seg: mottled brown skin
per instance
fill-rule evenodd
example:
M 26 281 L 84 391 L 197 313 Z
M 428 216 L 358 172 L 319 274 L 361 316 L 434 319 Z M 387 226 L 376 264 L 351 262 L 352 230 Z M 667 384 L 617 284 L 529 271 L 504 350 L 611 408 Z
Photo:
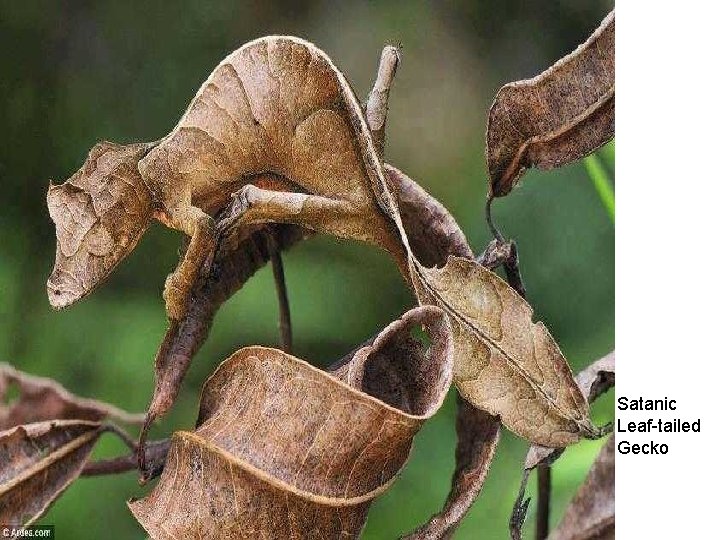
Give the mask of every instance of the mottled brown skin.
M 59 235 L 56 265 L 47 286 L 52 307 L 63 308 L 88 294 L 132 250 L 152 219 L 185 233 L 191 238 L 181 262 L 166 281 L 164 295 L 169 319 L 180 320 L 186 312 L 193 285 L 202 271 L 210 267 L 220 229 L 244 227 L 270 222 L 294 223 L 311 230 L 372 243 L 386 249 L 401 263 L 405 257 L 393 225 L 376 202 L 373 171 L 369 171 L 369 154 L 375 154 L 371 133 L 363 128 L 362 111 L 346 80 L 324 53 L 306 41 L 285 37 L 268 37 L 246 44 L 222 61 L 202 86 L 176 127 L 158 143 L 124 146 L 103 142 L 92 149 L 83 167 L 65 185 L 49 187 L 48 204 Z M 103 196 L 126 211 L 107 219 L 94 208 Z M 235 197 L 234 218 L 217 227 L 213 216 Z M 98 229 L 103 251 L 97 254 Z
M 61 185 L 50 184 L 47 195 L 48 210 L 56 226 L 57 246 L 55 265 L 47 283 L 47 291 L 50 304 L 57 309 L 64 308 L 88 294 L 132 251 L 147 228 L 154 214 L 154 203 L 151 192 L 137 171 L 137 163 L 149 148 L 148 144 L 119 145 L 111 142 L 100 142 L 91 149 L 83 166 L 69 179 Z

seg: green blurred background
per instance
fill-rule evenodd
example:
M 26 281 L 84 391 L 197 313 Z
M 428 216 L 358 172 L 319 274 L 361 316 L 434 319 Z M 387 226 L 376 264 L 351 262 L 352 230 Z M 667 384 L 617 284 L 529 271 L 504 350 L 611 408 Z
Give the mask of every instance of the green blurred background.
M 334 59 L 362 97 L 371 86 L 380 49 L 387 42 L 402 43 L 404 57 L 392 92 L 386 159 L 406 171 L 452 211 L 478 253 L 490 239 L 480 213 L 486 189 L 484 150 L 486 114 L 495 92 L 503 83 L 535 75 L 584 40 L 612 7 L 609 1 L 571 0 L 532 2 L 503 0 L 440 2 L 188 2 L 125 2 L 0 2 L 0 105 L 2 112 L 0 166 L 3 206 L 0 216 L 0 358 L 34 374 L 53 377 L 77 394 L 109 401 L 132 411 L 144 410 L 152 391 L 154 354 L 166 326 L 160 288 L 176 261 L 180 235 L 156 225 L 105 286 L 68 311 L 50 312 L 44 285 L 54 259 L 54 232 L 44 204 L 48 179 L 63 181 L 81 165 L 90 147 L 102 138 L 120 142 L 156 140 L 170 130 L 205 77 L 226 54 L 250 39 L 269 34 L 294 34 L 315 42 Z M 499 226 L 518 241 L 529 299 L 577 370 L 614 347 L 614 228 L 581 162 L 552 172 L 530 171 L 511 197 L 497 201 L 495 212 Z M 298 246 L 285 256 L 297 355 L 322 366 L 338 358 L 397 317 L 414 303 L 390 260 L 370 247 L 317 237 Z M 394 538 L 422 522 L 441 507 L 450 484 L 454 458 L 454 395 L 449 395 L 443 408 L 419 435 L 408 466 L 395 486 L 373 506 L 363 538 Z M 208 342 L 195 359 L 175 409 L 154 431 L 157 436 L 194 425 L 199 387 L 220 360 L 242 345 L 277 343 L 275 294 L 269 269 L 264 269 L 221 310 Z M 143 538 L 143 533 L 125 506 L 126 499 L 146 493 L 132 474 L 78 480 L 40 522 L 56 524 L 57 538 Z M 527 444 L 506 432 L 482 494 L 458 532 L 456 538 L 507 538 L 507 525 Z M 570 449 L 553 469 L 553 522 L 557 522 L 602 442 L 583 442 Z M 596 423 L 612 418 L 612 396 L 605 396 L 593 409 Z M 97 449 L 96 456 L 113 456 L 125 451 L 109 436 Z M 613 175 L 613 146 L 598 152 L 603 167 Z

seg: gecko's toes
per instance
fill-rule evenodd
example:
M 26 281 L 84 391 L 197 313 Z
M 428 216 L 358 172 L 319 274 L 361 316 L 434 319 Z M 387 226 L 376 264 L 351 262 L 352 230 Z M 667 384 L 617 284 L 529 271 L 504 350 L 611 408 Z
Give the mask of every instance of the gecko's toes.
M 244 213 L 248 211 L 251 206 L 251 204 L 247 193 L 249 188 L 255 188 L 251 185 L 246 185 L 232 195 L 228 209 L 217 223 L 216 228 L 221 235 L 227 232 L 241 217 Z

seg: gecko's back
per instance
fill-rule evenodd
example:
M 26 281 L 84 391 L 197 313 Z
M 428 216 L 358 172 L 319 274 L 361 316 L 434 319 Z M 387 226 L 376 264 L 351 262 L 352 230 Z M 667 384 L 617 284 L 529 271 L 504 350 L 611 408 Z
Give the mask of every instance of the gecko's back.
M 324 53 L 311 44 L 296 38 L 268 37 L 248 43 L 225 58 L 215 69 L 199 90 L 188 109 L 172 132 L 141 161 L 139 167 L 145 181 L 168 209 L 178 205 L 193 204 L 209 212 L 224 203 L 233 191 L 264 173 L 273 173 L 279 184 L 272 188 L 287 191 L 301 191 L 333 198 L 367 200 L 371 190 L 353 129 L 352 116 L 357 113 L 347 101 L 347 90 L 340 81 L 341 75 Z

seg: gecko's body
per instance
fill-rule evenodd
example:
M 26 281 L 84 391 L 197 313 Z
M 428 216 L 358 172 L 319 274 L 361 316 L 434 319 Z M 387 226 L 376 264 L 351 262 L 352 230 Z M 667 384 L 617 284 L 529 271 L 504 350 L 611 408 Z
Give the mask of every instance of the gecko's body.
M 379 209 L 373 189 L 380 162 L 361 109 L 345 78 L 320 49 L 298 38 L 270 37 L 250 42 L 226 57 L 204 82 L 176 127 L 158 143 L 123 146 L 102 142 L 93 149 L 83 167 L 66 184 L 49 187 L 48 204 L 59 234 L 56 266 L 47 284 L 51 304 L 58 308 L 71 304 L 89 292 L 133 249 L 152 218 L 189 235 L 191 240 L 177 270 L 167 279 L 164 297 L 170 318 L 181 318 L 192 284 L 214 248 L 218 231 L 213 216 L 234 197 L 241 208 L 241 225 L 276 221 L 294 223 L 310 229 L 373 243 L 392 251 L 395 240 L 390 222 Z

